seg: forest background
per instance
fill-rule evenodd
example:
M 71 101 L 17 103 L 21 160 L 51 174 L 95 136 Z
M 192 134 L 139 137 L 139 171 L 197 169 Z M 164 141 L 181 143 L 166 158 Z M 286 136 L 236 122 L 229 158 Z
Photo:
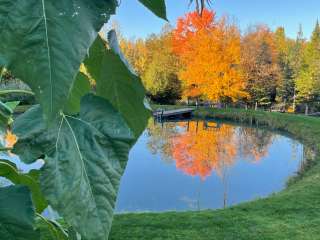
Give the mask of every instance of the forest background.
M 315 22 L 314 30 L 310 39 L 304 38 L 302 25 L 299 29 L 296 38 L 292 39 L 286 36 L 285 27 L 278 27 L 274 32 L 266 25 L 261 24 L 249 27 L 242 33 L 236 23 L 229 20 L 228 15 L 218 18 L 213 10 L 205 9 L 201 16 L 197 11 L 189 13 L 177 20 L 176 27 L 166 24 L 160 34 L 152 34 L 146 38 L 130 39 L 120 37 L 120 45 L 125 55 L 137 73 L 141 76 L 149 96 L 155 103 L 168 104 L 181 103 L 244 107 L 274 109 L 291 112 L 303 112 L 307 113 L 320 111 L 320 28 L 319 21 Z M 113 24 L 121 37 L 121 26 Z

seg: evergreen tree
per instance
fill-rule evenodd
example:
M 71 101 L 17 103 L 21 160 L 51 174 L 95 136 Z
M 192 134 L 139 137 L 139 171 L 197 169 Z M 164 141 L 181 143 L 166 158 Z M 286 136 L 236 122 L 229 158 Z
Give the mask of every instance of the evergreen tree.
M 301 69 L 296 80 L 296 86 L 298 94 L 299 99 L 301 102 L 305 102 L 306 106 L 305 111 L 308 115 L 309 107 L 309 103 L 319 99 L 320 95 L 320 26 L 318 20 L 315 27 L 315 28 L 312 34 L 311 40 L 308 44 L 304 52 L 303 61 L 301 65 Z
M 296 80 L 298 79 L 303 63 L 303 55 L 306 41 L 304 39 L 302 26 L 300 23 L 299 28 L 299 29 L 296 40 L 295 40 L 294 44 L 290 47 L 289 52 L 289 61 L 293 72 L 294 86 L 293 103 L 292 108 L 294 113 L 296 110 L 296 98 L 297 93 L 296 86 Z
M 313 32 L 309 48 L 308 49 L 308 55 L 309 60 L 308 65 L 309 63 L 311 75 L 313 79 L 315 87 L 315 93 L 318 98 L 320 94 L 320 25 L 318 20 L 316 24 L 315 28 Z
M 280 27 L 276 30 L 275 35 L 275 41 L 277 50 L 278 58 L 278 60 L 277 58 L 280 73 L 279 76 L 279 80 L 277 88 L 277 99 L 285 103 L 292 101 L 294 96 L 294 72 L 289 60 L 289 53 L 290 43 L 285 34 L 285 29 L 282 27 Z

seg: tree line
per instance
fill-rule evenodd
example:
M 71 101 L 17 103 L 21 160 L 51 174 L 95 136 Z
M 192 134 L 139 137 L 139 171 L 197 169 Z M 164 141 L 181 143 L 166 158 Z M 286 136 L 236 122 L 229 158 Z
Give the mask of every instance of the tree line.
M 298 31 L 296 39 L 291 39 L 286 35 L 284 27 L 278 27 L 274 32 L 266 25 L 258 25 L 252 26 L 242 33 L 236 23 L 232 22 L 226 16 L 218 18 L 213 10 L 204 9 L 200 15 L 198 11 L 190 12 L 177 20 L 176 26 L 165 25 L 159 34 L 153 34 L 145 39 L 131 39 L 121 38 L 120 45 L 125 55 L 137 73 L 141 76 L 150 98 L 154 101 L 160 103 L 174 103 L 178 101 L 213 104 L 235 105 L 256 108 L 268 108 L 272 107 L 281 111 L 300 112 L 320 111 L 320 26 L 317 20 L 310 40 L 303 37 L 302 25 Z

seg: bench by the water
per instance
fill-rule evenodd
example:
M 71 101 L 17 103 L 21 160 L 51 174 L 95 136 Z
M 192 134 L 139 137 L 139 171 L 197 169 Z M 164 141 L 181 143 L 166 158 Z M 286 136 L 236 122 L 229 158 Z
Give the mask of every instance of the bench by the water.
M 192 112 L 196 109 L 192 108 L 180 108 L 182 109 L 169 110 L 159 109 L 153 112 L 153 116 L 158 119 L 174 118 L 191 117 Z

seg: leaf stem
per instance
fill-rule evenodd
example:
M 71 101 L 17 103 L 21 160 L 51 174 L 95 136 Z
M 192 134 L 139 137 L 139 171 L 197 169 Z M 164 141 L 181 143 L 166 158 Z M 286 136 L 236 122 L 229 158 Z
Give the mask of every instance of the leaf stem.
M 35 95 L 32 91 L 17 89 L 13 89 L 11 90 L 2 90 L 0 91 L 0 95 L 4 95 L 14 93 L 18 93 L 31 95 Z

